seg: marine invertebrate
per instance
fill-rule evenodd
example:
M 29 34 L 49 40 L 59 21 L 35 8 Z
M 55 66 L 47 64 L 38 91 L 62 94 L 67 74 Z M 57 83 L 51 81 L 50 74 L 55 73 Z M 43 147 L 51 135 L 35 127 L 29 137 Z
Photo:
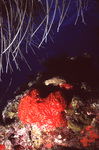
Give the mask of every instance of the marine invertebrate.
M 98 134 L 93 131 L 95 130 L 92 130 L 92 126 L 88 126 L 86 129 L 86 131 L 85 136 L 79 141 L 84 145 L 82 146 L 87 147 L 89 143 L 91 143 L 95 141 L 95 139 L 99 139 L 99 135 Z
M 45 85 L 48 85 L 53 84 L 55 86 L 59 85 L 59 86 L 67 82 L 65 80 L 58 77 L 54 77 L 50 79 L 49 79 L 45 81 L 44 80 Z
M 33 50 L 33 46 L 35 46 L 39 48 L 42 46 L 43 42 L 47 42 L 48 37 L 51 33 L 52 27 L 56 16 L 58 13 L 58 18 L 59 22 L 57 26 L 57 31 L 59 31 L 60 27 L 64 20 L 67 14 L 70 7 L 71 3 L 77 6 L 77 16 L 75 22 L 76 25 L 78 18 L 81 14 L 83 24 L 84 22 L 85 24 L 83 10 L 86 10 L 88 3 L 91 0 L 61 0 L 63 1 L 57 0 L 51 0 L 50 2 L 47 0 L 1 0 L 0 3 L 0 54 L 0 77 L 3 72 L 8 72 L 8 70 L 13 71 L 13 67 L 12 63 L 13 61 L 17 69 L 20 69 L 19 64 L 17 58 L 19 57 L 23 60 L 24 60 L 28 67 L 31 69 L 25 57 L 24 56 L 24 52 L 22 47 L 23 43 L 25 48 L 26 54 L 29 48 L 30 47 L 33 51 L 35 55 L 35 51 Z
M 22 122 L 22 123 L 29 124 L 36 123 L 38 127 L 42 130 L 51 130 L 56 128 L 57 127 L 63 126 L 65 125 L 66 127 L 66 122 L 62 115 L 62 113 L 66 108 L 67 107 L 64 99 L 61 95 L 62 94 L 58 91 L 54 93 L 50 93 L 50 95 L 46 98 L 45 99 L 40 97 L 39 94 L 40 93 L 36 90 L 34 90 L 30 92 L 32 93 L 28 93 L 23 99 L 22 98 L 19 106 L 18 115 L 19 117 Z

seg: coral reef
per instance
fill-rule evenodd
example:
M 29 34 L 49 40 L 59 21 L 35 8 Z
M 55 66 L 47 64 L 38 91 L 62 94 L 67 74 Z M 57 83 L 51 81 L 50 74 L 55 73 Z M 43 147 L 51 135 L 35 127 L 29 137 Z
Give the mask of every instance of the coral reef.
M 38 150 L 36 149 L 43 150 L 49 149 L 54 150 L 65 148 L 87 150 L 99 149 L 99 87 L 94 82 L 94 84 L 87 82 L 82 82 L 77 79 L 74 83 L 74 79 L 70 84 L 67 79 L 59 75 L 58 78 L 54 76 L 50 79 L 49 77 L 45 79 L 46 71 L 44 74 L 43 72 L 38 74 L 35 80 L 31 80 L 28 84 L 30 86 L 23 91 L 21 91 L 21 94 L 15 96 L 15 99 L 8 101 L 7 105 L 4 109 L 2 113 L 2 121 L 0 125 L 0 149 L 13 150 Z M 53 79 L 57 79 L 56 81 L 60 83 L 60 79 L 64 80 L 63 84 L 56 84 L 51 81 L 52 85 L 46 85 L 45 82 Z M 45 93 L 49 90 L 49 92 Z

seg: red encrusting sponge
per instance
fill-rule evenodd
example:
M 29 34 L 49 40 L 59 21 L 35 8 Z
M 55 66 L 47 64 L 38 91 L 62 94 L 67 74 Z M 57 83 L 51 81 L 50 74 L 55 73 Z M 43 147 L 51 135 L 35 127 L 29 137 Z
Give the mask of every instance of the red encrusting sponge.
M 34 89 L 34 90 L 28 93 L 25 97 L 21 99 L 19 106 L 18 113 L 18 115 L 20 119 L 23 124 L 27 124 L 36 123 L 38 127 L 42 130 L 51 130 L 56 128 L 57 127 L 66 126 L 66 120 L 63 115 L 64 110 L 67 108 L 66 102 L 64 98 L 62 96 L 60 91 L 54 92 L 55 93 L 51 93 L 45 98 L 41 98 L 38 90 Z

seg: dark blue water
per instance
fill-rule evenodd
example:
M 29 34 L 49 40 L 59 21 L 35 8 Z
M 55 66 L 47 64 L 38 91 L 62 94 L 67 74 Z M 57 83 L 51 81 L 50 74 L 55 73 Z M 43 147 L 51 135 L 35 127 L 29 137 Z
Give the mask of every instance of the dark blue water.
M 68 12 L 68 16 L 64 19 L 63 23 L 60 28 L 59 32 L 57 32 L 58 20 L 58 16 L 56 16 L 56 20 L 54 21 L 53 28 L 54 34 L 52 37 L 54 42 L 52 42 L 48 37 L 48 42 L 43 44 L 44 48 L 42 48 L 38 49 L 34 47 L 35 55 L 33 53 L 29 48 L 28 50 L 28 54 L 23 53 L 30 66 L 32 70 L 30 71 L 24 62 L 19 59 L 19 63 L 21 70 L 21 71 L 15 69 L 15 66 L 14 68 L 14 72 L 12 73 L 8 72 L 7 74 L 5 73 L 2 74 L 2 81 L 0 84 L 0 99 L 1 97 L 0 110 L 5 105 L 7 100 L 9 99 L 13 99 L 14 97 L 14 92 L 17 88 L 18 87 L 24 84 L 28 81 L 28 78 L 29 74 L 33 74 L 34 76 L 40 71 L 41 71 L 45 70 L 44 66 L 42 66 L 41 60 L 47 60 L 51 57 L 57 57 L 65 53 L 69 56 L 78 56 L 83 54 L 84 53 L 88 53 L 95 58 L 95 61 L 94 66 L 98 68 L 99 66 L 98 62 L 99 58 L 99 9 L 97 6 L 96 2 L 92 2 L 88 7 L 87 11 L 84 12 L 84 14 L 86 25 L 82 23 L 81 16 L 79 18 L 76 25 L 74 24 L 75 22 L 76 17 L 77 13 L 76 9 L 73 4 Z M 10 82 L 12 78 L 11 86 L 9 87 Z M 23 49 L 25 49 L 25 47 L 23 44 Z

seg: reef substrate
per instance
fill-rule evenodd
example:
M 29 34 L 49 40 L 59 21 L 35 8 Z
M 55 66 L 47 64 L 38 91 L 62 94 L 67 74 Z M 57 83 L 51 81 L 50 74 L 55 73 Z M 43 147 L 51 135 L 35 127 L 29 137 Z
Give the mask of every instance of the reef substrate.
M 94 150 L 99 149 L 99 87 L 90 85 L 89 82 L 76 80 L 77 81 L 71 80 L 71 82 L 66 78 L 59 75 L 47 78 L 46 73 L 38 73 L 35 79 L 33 79 L 27 83 L 28 87 L 26 90 L 22 91 L 21 88 L 18 90 L 21 90 L 21 94 L 17 94 L 18 92 L 17 90 L 16 93 L 15 99 L 8 101 L 7 105 L 4 109 L 2 113 L 2 120 L 0 126 L 0 149 L 13 150 L 44 150 L 48 149 L 52 150 L 65 148 L 76 149 Z M 70 60 L 75 61 L 69 57 L 69 63 Z

